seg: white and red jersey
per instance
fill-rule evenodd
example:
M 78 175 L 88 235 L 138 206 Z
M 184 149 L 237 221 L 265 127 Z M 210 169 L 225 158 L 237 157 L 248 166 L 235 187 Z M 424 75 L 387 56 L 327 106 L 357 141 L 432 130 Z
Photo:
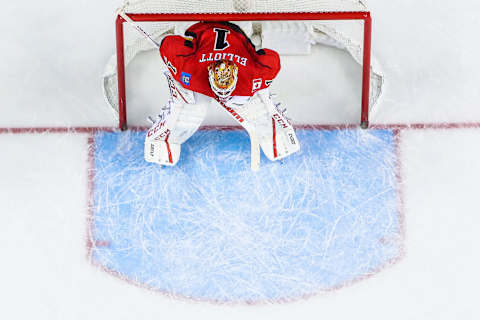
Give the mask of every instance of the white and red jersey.
M 225 22 L 201 22 L 193 25 L 185 31 L 185 37 L 173 35 L 164 37 L 160 46 L 160 54 L 173 77 L 186 89 L 212 97 L 216 97 L 209 84 L 207 66 L 216 60 L 231 60 L 238 66 L 238 82 L 231 96 L 252 96 L 256 91 L 267 88 L 280 70 L 280 59 L 278 53 L 269 49 L 263 49 L 256 51 L 254 45 L 239 27 L 231 23 Z

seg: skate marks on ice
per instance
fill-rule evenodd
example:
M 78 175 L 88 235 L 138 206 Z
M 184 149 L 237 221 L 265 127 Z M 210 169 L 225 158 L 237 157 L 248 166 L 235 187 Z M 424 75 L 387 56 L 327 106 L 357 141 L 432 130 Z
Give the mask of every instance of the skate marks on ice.
M 92 183 L 92 219 L 89 232 L 93 246 L 88 250 L 91 261 L 106 271 L 131 283 L 176 297 L 221 303 L 254 303 L 290 301 L 344 286 L 374 274 L 397 260 L 401 255 L 403 241 L 401 215 L 397 189 L 398 185 L 395 134 L 389 130 L 320 130 L 304 128 L 297 131 L 303 150 L 281 163 L 268 161 L 262 154 L 261 171 L 254 173 L 250 170 L 250 148 L 247 134 L 240 130 L 200 130 L 183 147 L 181 158 L 176 168 L 162 168 L 143 160 L 143 132 L 98 132 L 93 136 Z

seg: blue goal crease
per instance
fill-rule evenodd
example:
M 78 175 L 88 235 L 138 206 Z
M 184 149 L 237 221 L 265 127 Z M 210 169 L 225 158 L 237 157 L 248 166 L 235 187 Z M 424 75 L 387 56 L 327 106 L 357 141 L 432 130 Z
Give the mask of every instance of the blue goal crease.
M 396 162 L 394 136 L 391 130 L 332 130 L 298 129 L 297 133 L 302 150 L 281 162 L 271 162 L 262 155 L 260 170 L 255 173 L 250 170 L 250 148 L 248 136 L 243 130 L 200 130 L 182 146 L 181 159 L 175 167 L 163 167 L 143 161 L 144 132 L 100 132 L 95 135 L 94 176 L 94 215 L 93 232 L 95 240 L 109 242 L 110 246 L 93 248 L 94 261 L 128 278 L 158 290 L 195 298 L 219 301 L 257 301 L 295 298 L 340 286 L 377 270 L 399 255 L 399 244 L 385 240 L 399 237 L 400 228 L 395 169 Z

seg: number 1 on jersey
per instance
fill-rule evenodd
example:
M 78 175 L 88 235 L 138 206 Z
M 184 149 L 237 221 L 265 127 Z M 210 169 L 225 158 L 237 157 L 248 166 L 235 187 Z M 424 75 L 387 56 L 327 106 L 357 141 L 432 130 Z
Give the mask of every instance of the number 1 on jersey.
M 227 38 L 227 34 L 231 33 L 230 32 L 229 30 L 218 28 L 214 28 L 214 33 L 215 31 L 216 35 L 214 50 L 218 51 L 219 50 L 223 50 L 228 47 L 230 46 L 226 38 Z

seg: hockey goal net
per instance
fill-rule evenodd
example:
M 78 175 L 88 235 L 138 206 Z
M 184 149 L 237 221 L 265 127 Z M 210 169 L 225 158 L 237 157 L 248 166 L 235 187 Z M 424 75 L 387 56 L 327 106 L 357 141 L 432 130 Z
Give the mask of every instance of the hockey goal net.
M 362 87 L 361 100 L 358 104 L 361 109 L 360 123 L 363 128 L 368 127 L 369 114 L 376 103 L 382 91 L 383 77 L 371 58 L 371 16 L 363 1 L 359 0 L 192 0 L 141 0 L 130 3 L 126 2 L 122 8 L 123 12 L 131 19 L 140 25 L 150 36 L 158 41 L 167 34 L 183 34 L 186 28 L 197 21 L 228 21 L 239 24 L 247 35 L 260 39 L 259 47 L 265 34 L 276 28 L 276 32 L 297 33 L 302 32 L 302 36 L 346 50 L 356 62 L 362 66 Z M 117 52 L 110 60 L 106 67 L 103 79 L 103 87 L 105 98 L 114 111 L 119 121 L 119 127 L 123 130 L 127 128 L 127 118 L 125 68 L 138 54 L 155 48 L 144 36 L 129 26 L 124 26 L 126 21 L 119 15 L 116 20 L 116 30 Z M 279 54 L 283 53 L 280 47 Z

